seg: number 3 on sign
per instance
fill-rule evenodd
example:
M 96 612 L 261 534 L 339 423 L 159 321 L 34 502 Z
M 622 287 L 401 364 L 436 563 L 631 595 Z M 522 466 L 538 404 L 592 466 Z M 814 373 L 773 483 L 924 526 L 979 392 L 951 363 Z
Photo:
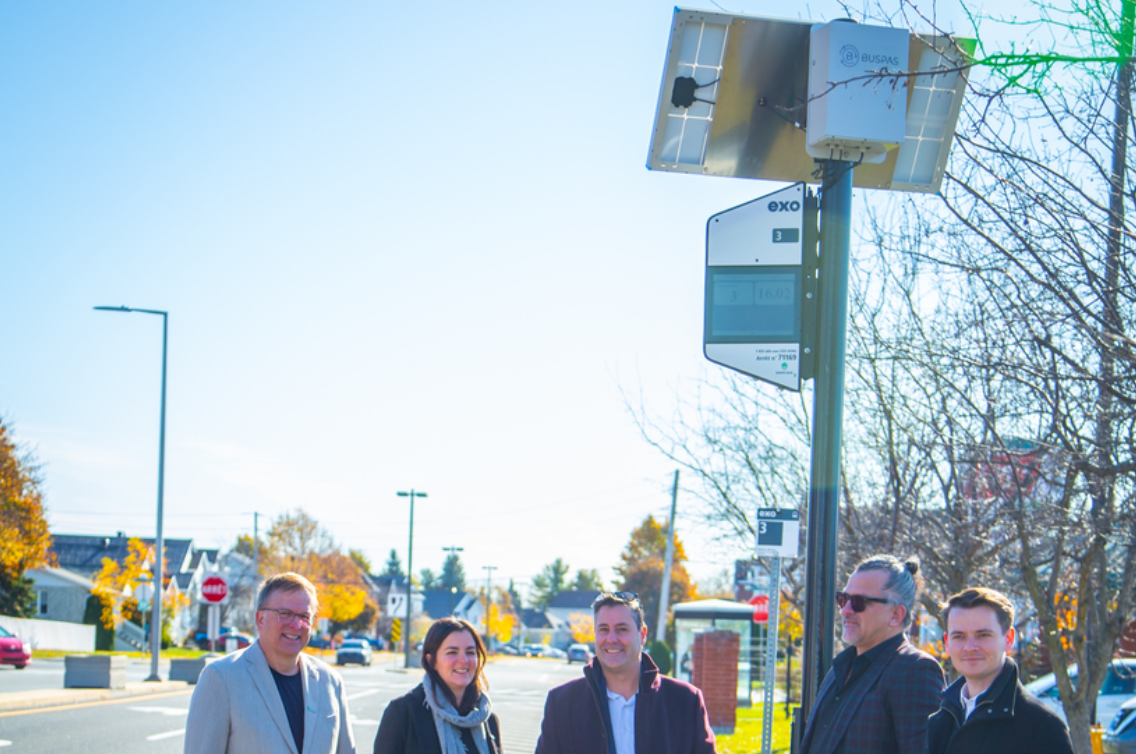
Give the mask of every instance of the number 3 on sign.
M 791 509 L 757 509 L 756 555 L 776 555 L 780 557 L 797 558 L 800 528 L 798 511 Z

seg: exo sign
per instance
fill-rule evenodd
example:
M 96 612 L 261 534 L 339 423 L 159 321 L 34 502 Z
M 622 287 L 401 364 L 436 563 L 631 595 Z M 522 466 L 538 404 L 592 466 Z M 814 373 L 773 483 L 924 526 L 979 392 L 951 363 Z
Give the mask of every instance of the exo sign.
M 791 390 L 800 390 L 800 381 L 811 378 L 815 358 L 816 250 L 816 199 L 807 193 L 804 184 L 797 184 L 712 216 L 707 223 L 707 246 L 704 341 L 704 355 L 711 361 Z
M 212 604 L 221 604 L 227 601 L 229 590 L 227 582 L 224 578 L 218 575 L 214 575 L 206 578 L 202 583 L 201 590 L 202 599 L 207 603 Z

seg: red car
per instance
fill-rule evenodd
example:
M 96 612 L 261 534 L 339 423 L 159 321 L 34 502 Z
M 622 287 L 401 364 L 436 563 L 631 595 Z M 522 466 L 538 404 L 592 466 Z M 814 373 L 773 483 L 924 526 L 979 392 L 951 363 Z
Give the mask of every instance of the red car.
M 0 664 L 11 664 L 20 670 L 32 662 L 32 647 L 0 626 Z

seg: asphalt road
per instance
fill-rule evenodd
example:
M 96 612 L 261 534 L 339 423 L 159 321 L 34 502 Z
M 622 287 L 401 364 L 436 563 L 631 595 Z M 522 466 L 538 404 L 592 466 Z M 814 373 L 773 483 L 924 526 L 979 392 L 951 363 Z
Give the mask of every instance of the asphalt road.
M 181 752 L 190 693 L 180 692 L 169 695 L 147 696 L 35 710 L 0 713 L 0 747 L 6 752 L 39 752 L 55 754 L 129 754 L 152 753 L 173 754 Z M 493 660 L 487 670 L 494 710 L 500 718 L 504 750 L 511 754 L 535 750 L 545 696 L 550 688 L 581 675 L 581 666 L 550 660 L 504 657 Z M 367 668 L 352 666 L 340 669 L 346 686 L 358 751 L 370 753 L 382 713 L 389 701 L 413 688 L 420 681 L 421 671 L 404 671 L 396 667 L 401 661 L 390 661 Z M 44 661 L 23 671 L 0 672 L 0 691 L 16 691 L 9 684 L 43 684 L 25 688 L 62 688 L 63 662 Z M 130 665 L 132 674 L 137 671 L 143 679 L 149 672 L 148 665 Z

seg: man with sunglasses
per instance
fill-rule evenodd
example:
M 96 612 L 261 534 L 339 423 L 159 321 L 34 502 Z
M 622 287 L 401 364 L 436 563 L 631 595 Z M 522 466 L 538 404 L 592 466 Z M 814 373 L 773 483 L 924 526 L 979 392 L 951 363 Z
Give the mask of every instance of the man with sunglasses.
M 354 754 L 355 748 L 342 679 L 337 672 L 319 660 L 303 653 L 319 608 L 315 587 L 300 574 L 282 573 L 266 579 L 257 598 L 256 621 L 259 638 L 246 649 L 205 666 L 191 698 L 186 728 L 184 752 L 188 754 L 214 754 L 250 752 L 277 754 Z
M 596 655 L 584 669 L 584 676 L 555 688 L 548 693 L 536 754 L 631 754 L 646 752 L 653 754 L 716 754 L 715 742 L 702 693 L 693 686 L 662 675 L 650 657 L 641 651 L 647 635 L 642 608 L 637 595 L 631 592 L 600 593 L 593 603 Z
M 877 555 L 860 562 L 844 590 L 835 594 L 842 626 L 842 640 L 848 647 L 838 654 L 822 683 L 808 720 L 801 748 L 802 754 L 922 754 L 926 743 L 928 717 L 939 708 L 940 695 L 945 685 L 942 669 L 934 658 L 907 642 L 903 632 L 910 623 L 919 587 L 918 560 L 913 558 L 903 562 L 889 555 Z

